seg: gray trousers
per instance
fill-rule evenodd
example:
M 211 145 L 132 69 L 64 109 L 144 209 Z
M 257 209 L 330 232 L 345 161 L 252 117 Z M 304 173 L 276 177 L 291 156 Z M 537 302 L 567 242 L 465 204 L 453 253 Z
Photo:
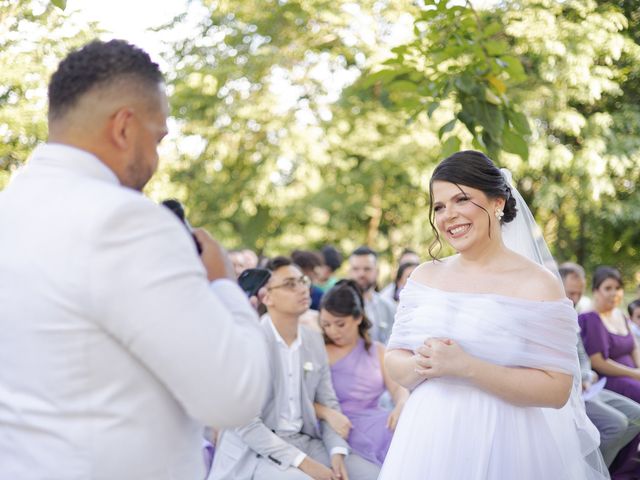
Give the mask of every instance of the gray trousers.
M 640 404 L 626 397 L 605 389 L 600 392 L 595 398 L 585 402 L 586 414 L 600 432 L 601 439 L 600 448 L 606 465 L 610 466 L 619 451 L 640 433 Z
M 262 457 L 259 461 L 253 476 L 253 480 L 308 480 L 312 478 L 297 468 L 291 467 L 283 471 L 270 460 Z M 286 441 L 302 451 L 315 460 L 331 469 L 331 463 L 329 455 L 322 441 L 321 440 L 312 438 L 304 434 L 297 434 L 286 438 Z M 376 480 L 379 474 L 380 468 L 376 465 L 366 460 L 354 453 L 352 453 L 345 457 L 345 465 L 349 476 L 349 480 Z

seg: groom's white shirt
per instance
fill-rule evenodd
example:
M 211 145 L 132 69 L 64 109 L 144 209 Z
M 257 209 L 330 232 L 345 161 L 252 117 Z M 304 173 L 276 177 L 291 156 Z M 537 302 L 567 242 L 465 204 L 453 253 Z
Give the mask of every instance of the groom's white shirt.
M 201 450 L 203 424 L 223 428 L 245 424 L 259 414 L 267 386 L 266 344 L 254 313 L 240 289 L 230 281 L 220 280 L 210 286 L 189 234 L 172 213 L 131 190 L 121 187 L 112 171 L 91 154 L 68 146 L 51 144 L 39 146 L 28 163 L 0 195 L 0 479 L 97 480 L 178 480 L 203 478 L 205 474 Z

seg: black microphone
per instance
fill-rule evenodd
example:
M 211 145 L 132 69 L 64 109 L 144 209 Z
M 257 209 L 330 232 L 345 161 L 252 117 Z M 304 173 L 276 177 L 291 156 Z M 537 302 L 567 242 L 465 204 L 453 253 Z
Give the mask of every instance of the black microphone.
M 203 252 L 200 244 L 196 237 L 193 233 L 193 230 L 186 218 L 184 208 L 182 204 L 178 200 L 174 199 L 168 199 L 161 202 L 161 204 L 167 208 L 178 217 L 185 226 L 190 233 L 193 239 L 197 249 L 199 255 Z

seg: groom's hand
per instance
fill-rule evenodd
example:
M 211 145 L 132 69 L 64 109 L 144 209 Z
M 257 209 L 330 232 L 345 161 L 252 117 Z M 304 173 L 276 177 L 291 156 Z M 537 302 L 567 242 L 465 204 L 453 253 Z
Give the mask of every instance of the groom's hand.
M 206 230 L 200 228 L 192 230 L 202 249 L 201 259 L 205 267 L 209 281 L 225 278 L 235 281 L 236 277 L 232 263 L 225 249 L 215 240 L 211 236 Z

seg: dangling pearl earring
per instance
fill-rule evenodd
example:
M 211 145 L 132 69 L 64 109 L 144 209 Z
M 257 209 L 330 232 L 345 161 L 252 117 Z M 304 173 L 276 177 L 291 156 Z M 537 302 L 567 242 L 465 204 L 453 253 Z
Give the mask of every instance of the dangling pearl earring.
M 501 220 L 504 215 L 504 212 L 501 210 L 497 208 L 495 212 L 495 215 L 498 221 L 502 221 Z

